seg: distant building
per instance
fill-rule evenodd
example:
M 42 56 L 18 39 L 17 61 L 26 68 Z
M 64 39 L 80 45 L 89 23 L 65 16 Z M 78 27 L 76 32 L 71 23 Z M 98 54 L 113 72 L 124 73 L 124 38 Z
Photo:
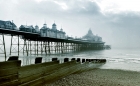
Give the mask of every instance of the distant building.
M 37 24 L 35 27 L 36 32 L 39 33 L 40 32 L 39 27 Z
M 82 37 L 83 40 L 93 41 L 98 42 L 96 41 L 101 42 L 102 40 L 102 38 L 98 36 L 93 34 L 90 28 L 88 32 L 85 36 Z
M 60 37 L 60 38 L 65 39 L 66 38 L 66 34 L 61 27 L 60 31 L 60 35 L 59 33 Z
M 0 20 L 0 28 L 6 29 L 17 30 L 17 27 L 13 22 L 9 21 L 4 21 Z
M 67 39 L 73 39 L 75 38 L 71 37 L 67 36 Z
M 36 25 L 35 29 L 32 25 L 28 26 L 26 25 L 21 25 L 19 28 L 20 31 L 22 31 L 34 33 L 38 33 L 39 26 L 38 28 Z
M 101 42 L 102 41 L 102 37 L 98 36 L 97 34 L 95 37 L 95 41 L 97 41 Z
M 42 37 L 50 37 L 50 33 L 51 33 L 49 28 L 47 28 L 47 24 L 43 24 L 43 26 L 40 30 L 40 33 Z
M 58 29 L 57 31 L 57 26 L 54 22 L 54 24 L 52 24 L 52 29 L 48 28 L 47 25 L 48 24 L 44 24 L 42 28 L 40 29 L 40 33 L 42 37 L 49 37 L 58 38 L 65 39 L 66 38 L 65 35 L 66 34 L 61 27 L 60 32 Z

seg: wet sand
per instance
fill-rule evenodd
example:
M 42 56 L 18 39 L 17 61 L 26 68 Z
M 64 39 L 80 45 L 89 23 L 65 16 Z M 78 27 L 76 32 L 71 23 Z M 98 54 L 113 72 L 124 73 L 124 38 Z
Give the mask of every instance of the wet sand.
M 70 75 L 56 81 L 52 83 L 45 85 L 48 86 L 140 86 L 140 72 L 128 71 L 119 70 L 107 69 L 95 69 L 91 70 L 79 73 L 73 74 Z

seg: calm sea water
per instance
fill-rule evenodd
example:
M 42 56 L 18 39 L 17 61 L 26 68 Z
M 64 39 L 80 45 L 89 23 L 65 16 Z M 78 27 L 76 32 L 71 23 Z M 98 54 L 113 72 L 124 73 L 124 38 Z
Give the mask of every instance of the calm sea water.
M 140 49 L 112 49 L 110 50 L 98 50 L 88 51 L 78 52 L 67 54 L 65 54 L 61 56 L 58 57 L 61 58 L 65 58 L 63 57 L 74 58 L 96 58 L 103 59 L 107 59 L 106 65 L 105 63 L 101 68 L 106 69 L 120 69 L 124 70 L 139 71 L 140 73 Z
M 101 67 L 104 69 L 120 69 L 124 70 L 139 71 L 140 73 L 140 49 L 113 49 L 109 50 L 104 50 L 102 54 L 103 57 L 107 59 L 107 63 Z
M 101 50 L 87 51 L 76 53 L 73 54 L 68 56 L 69 57 L 73 57 L 78 58 L 76 57 L 83 58 L 97 58 L 101 59 L 99 58 L 107 59 L 106 65 L 105 63 L 101 68 L 104 69 L 119 69 L 126 70 L 135 71 L 139 71 L 140 73 L 140 49 L 112 49 L 110 50 Z
M 140 49 L 113 49 L 109 50 L 95 50 L 89 51 L 73 52 L 65 54 L 61 54 L 51 55 L 45 56 L 44 54 L 43 58 L 43 62 L 46 62 L 51 61 L 51 58 L 55 58 L 55 57 L 59 58 L 59 60 L 63 61 L 63 58 L 91 58 L 95 59 L 93 58 L 101 59 L 99 58 L 106 59 L 107 59 L 106 65 L 105 63 L 101 68 L 104 69 L 120 69 L 124 70 L 139 71 L 140 73 Z M 22 65 L 25 65 L 34 64 L 35 58 L 35 56 L 32 56 L 28 57 L 28 59 L 24 56 L 19 58 L 21 61 L 22 59 Z M 1 58 L 0 60 L 2 60 Z

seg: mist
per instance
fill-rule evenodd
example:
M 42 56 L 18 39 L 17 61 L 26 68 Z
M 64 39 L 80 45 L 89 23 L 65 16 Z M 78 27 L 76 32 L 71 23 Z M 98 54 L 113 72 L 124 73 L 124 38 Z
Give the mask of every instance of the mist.
M 66 33 L 66 35 L 68 35 L 74 37 L 81 37 L 85 35 L 88 31 L 90 27 L 94 35 L 98 34 L 98 36 L 101 36 L 104 42 L 107 42 L 105 44 L 113 46 L 111 47 L 128 48 L 140 48 L 140 38 L 139 40 L 140 34 L 139 35 L 140 29 L 139 30 L 140 25 L 140 12 L 131 10 L 117 12 L 115 13 L 114 11 L 106 12 L 102 11 L 102 7 L 100 6 L 96 0 L 45 0 L 1 0 L 0 3 L 0 20 L 13 20 L 16 25 L 18 26 L 27 24 L 28 25 L 34 25 L 35 27 L 36 23 L 41 28 L 45 22 L 47 23 L 47 27 L 51 28 L 54 21 L 57 25 L 57 29 L 60 30 L 61 26 Z

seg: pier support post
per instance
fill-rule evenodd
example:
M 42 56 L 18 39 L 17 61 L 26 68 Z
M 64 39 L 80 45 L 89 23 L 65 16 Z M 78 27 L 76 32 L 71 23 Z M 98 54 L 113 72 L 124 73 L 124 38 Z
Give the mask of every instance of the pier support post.
M 36 39 L 36 54 L 38 57 L 38 41 Z
M 4 34 L 2 34 L 3 42 L 3 46 L 4 52 L 5 60 L 6 62 L 6 53 L 5 42 Z
M 11 35 L 11 39 L 10 52 L 10 56 L 13 52 L 14 53 L 18 54 L 19 57 L 20 52 L 23 51 L 24 47 L 24 43 L 23 45 L 24 41 L 23 37 L 22 37 L 19 35 L 15 36 Z M 20 38 L 21 38 L 21 39 L 20 40 Z M 27 46 L 27 45 L 26 44 L 26 46 Z
M 42 40 L 41 43 L 41 48 L 40 46 L 41 50 L 41 56 L 43 52 L 42 44 Z
M 18 57 L 19 55 L 19 34 L 18 36 Z
M 11 41 L 10 50 L 10 54 L 8 55 L 11 55 L 12 51 L 12 45 L 13 35 L 11 35 Z
M 57 42 L 55 42 L 54 44 L 55 54 L 57 50 Z
M 44 47 L 44 51 L 47 56 L 47 41 L 44 41 L 43 43 Z
M 23 55 L 24 55 L 25 50 L 28 57 L 29 45 L 29 40 L 27 44 L 27 40 L 25 39 L 24 39 L 24 43 L 23 50 Z
M 63 48 L 63 43 L 61 41 L 61 53 L 63 53 L 63 49 L 62 46 Z
M 48 51 L 50 55 L 50 41 L 48 41 Z

